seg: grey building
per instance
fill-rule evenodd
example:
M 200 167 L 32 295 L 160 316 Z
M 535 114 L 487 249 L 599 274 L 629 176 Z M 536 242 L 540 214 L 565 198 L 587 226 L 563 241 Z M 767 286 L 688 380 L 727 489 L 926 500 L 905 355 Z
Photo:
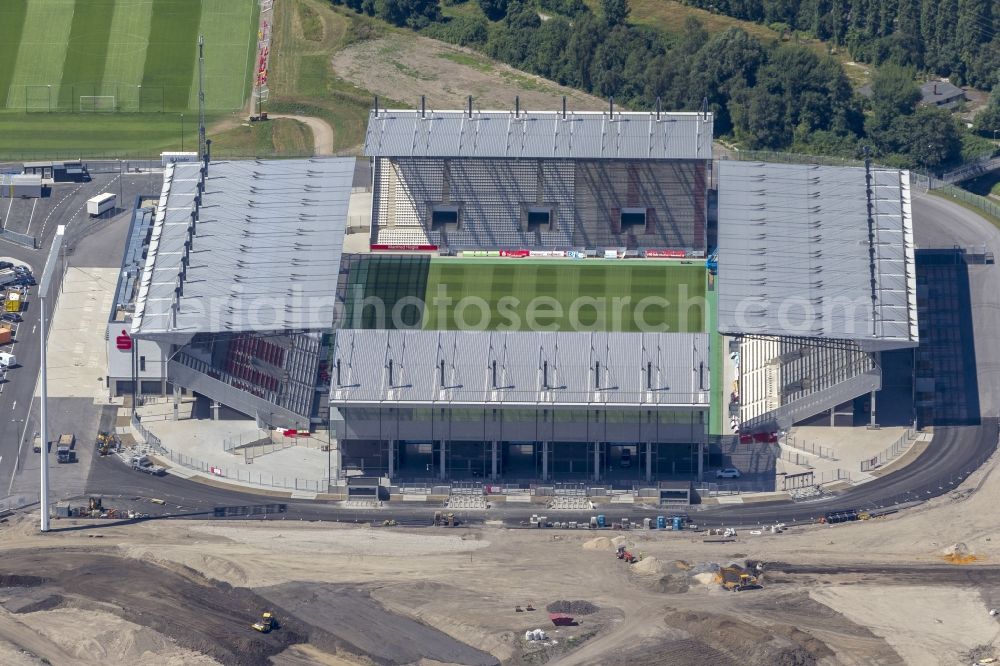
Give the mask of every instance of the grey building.
M 719 331 L 732 337 L 740 347 L 739 388 L 741 422 L 746 429 L 786 428 L 801 420 L 825 412 L 881 387 L 880 352 L 918 346 L 917 297 L 909 172 L 897 170 L 773 164 L 724 161 L 720 163 L 719 212 Z
M 163 188 L 148 232 L 149 240 L 129 319 L 129 335 L 141 343 L 156 343 L 165 378 L 176 396 L 184 389 L 251 416 L 264 426 L 308 429 L 326 422 L 328 404 L 322 366 L 329 344 L 342 243 L 354 170 L 354 158 L 209 163 L 172 163 L 166 167 Z
M 654 248 L 705 251 L 706 193 L 711 178 L 712 114 L 688 113 L 470 111 L 372 110 L 363 151 L 375 161 L 371 244 L 373 249 L 435 248 L 446 251 L 515 249 L 528 247 L 561 249 Z

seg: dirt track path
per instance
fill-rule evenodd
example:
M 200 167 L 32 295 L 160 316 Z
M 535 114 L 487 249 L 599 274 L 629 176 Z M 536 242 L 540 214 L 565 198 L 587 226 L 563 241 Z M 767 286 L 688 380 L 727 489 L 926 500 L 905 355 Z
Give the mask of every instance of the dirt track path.
M 291 119 L 302 123 L 308 126 L 312 132 L 314 143 L 314 155 L 319 156 L 328 156 L 334 153 L 333 149 L 334 137 L 332 127 L 324 120 L 314 117 L 295 115 L 268 113 L 269 119 Z

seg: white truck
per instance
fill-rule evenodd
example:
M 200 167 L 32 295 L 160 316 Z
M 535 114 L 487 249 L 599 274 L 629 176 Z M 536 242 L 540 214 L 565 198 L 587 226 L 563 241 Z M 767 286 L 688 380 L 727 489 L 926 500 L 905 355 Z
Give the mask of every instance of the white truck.
M 161 466 L 156 465 L 145 455 L 132 457 L 132 469 L 156 476 L 163 476 L 166 470 Z
M 117 196 L 112 193 L 103 193 L 91 198 L 87 202 L 87 212 L 91 217 L 95 217 L 115 208 Z

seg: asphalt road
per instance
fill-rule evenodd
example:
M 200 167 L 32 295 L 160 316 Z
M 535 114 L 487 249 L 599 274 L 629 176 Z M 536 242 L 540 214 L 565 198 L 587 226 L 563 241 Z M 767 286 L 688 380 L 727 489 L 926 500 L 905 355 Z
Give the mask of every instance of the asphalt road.
M 87 183 L 62 183 L 53 185 L 51 195 L 35 209 L 29 230 L 36 235 L 38 248 L 34 250 L 0 239 L 0 254 L 28 264 L 36 276 L 40 277 L 58 225 L 66 225 L 65 260 L 69 265 L 89 267 L 119 266 L 132 205 L 137 194 L 158 194 L 162 177 L 154 173 L 119 173 L 118 163 L 106 163 L 92 170 L 92 180 Z M 38 401 L 34 399 L 40 365 L 39 346 L 39 301 L 37 289 L 31 289 L 28 305 L 17 333 L 14 349 L 20 365 L 9 372 L 0 395 L 0 498 L 12 494 L 37 492 L 37 464 L 30 460 L 32 433 L 40 431 Z M 100 409 L 95 406 L 79 409 L 75 405 L 64 414 L 52 410 L 50 421 L 50 439 L 55 439 L 67 425 L 84 423 L 88 432 L 77 432 L 81 440 L 88 441 L 95 433 Z M 120 193 L 119 212 L 110 218 L 91 220 L 85 211 L 86 199 L 104 191 Z M 7 218 L 7 206 L 0 206 L 4 227 L 21 232 L 27 230 L 31 207 L 22 205 Z M 82 488 L 89 470 L 79 467 L 71 471 L 75 477 L 73 487 Z M 15 483 L 20 462 L 27 462 L 33 473 Z M 52 291 L 60 289 L 62 272 L 55 271 Z M 58 374 L 49 373 L 50 386 L 59 380 Z M 50 294 L 48 316 L 50 324 L 52 299 Z
M 811 521 L 829 511 L 851 508 L 872 509 L 926 499 L 949 492 L 997 450 L 998 377 L 992 374 L 997 353 L 988 342 L 993 331 L 1000 330 L 1000 290 L 995 288 L 997 266 L 970 267 L 977 359 L 985 376 L 979 383 L 984 425 L 937 428 L 933 445 L 910 465 L 873 481 L 820 501 L 691 507 L 692 516 L 703 526 Z M 115 458 L 94 459 L 86 485 L 87 494 L 103 495 L 106 505 L 135 509 L 156 517 L 220 517 L 375 522 L 390 518 L 405 524 L 429 524 L 429 508 L 402 504 L 371 511 L 345 509 L 333 504 L 269 497 L 201 484 L 171 476 L 155 478 L 132 471 Z M 963 208 L 934 197 L 918 196 L 914 204 L 917 243 L 921 247 L 981 246 L 985 242 L 991 249 L 1000 250 L 1000 232 Z M 16 454 L 17 438 L 10 440 L 22 406 L 7 408 L 16 391 L 0 393 L 0 415 L 6 408 L 14 412 L 15 421 L 0 423 L 0 474 L 7 475 L 7 456 Z M 532 511 L 528 506 L 458 514 L 467 521 L 501 520 L 514 525 L 526 522 Z M 110 261 L 99 248 L 108 247 L 107 240 L 95 243 L 82 241 L 70 262 L 83 266 L 99 258 Z M 665 512 L 623 508 L 607 513 L 615 518 L 626 516 L 640 518 Z M 591 513 L 551 512 L 550 520 L 588 520 Z M 29 261 L 43 255 L 50 238 L 43 238 L 43 248 L 33 253 L 24 250 Z M 25 363 L 25 376 L 38 371 Z M 151 497 L 163 500 L 163 505 L 150 502 Z M 18 247 L 7 253 L 18 258 Z

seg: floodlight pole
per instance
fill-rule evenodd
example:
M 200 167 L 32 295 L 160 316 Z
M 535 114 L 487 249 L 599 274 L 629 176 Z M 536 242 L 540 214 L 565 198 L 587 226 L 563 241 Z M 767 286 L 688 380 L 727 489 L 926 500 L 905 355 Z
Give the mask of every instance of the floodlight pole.
M 65 236 L 65 226 L 59 224 L 47 259 L 39 286 L 40 314 L 40 422 L 41 439 L 40 454 L 40 509 L 41 513 L 40 532 L 49 532 L 48 446 L 47 405 L 47 367 L 46 344 L 47 339 L 46 312 L 46 302 L 54 268 L 57 263 Z
M 184 114 L 182 113 L 180 114 L 181 128 L 181 152 L 184 152 Z

